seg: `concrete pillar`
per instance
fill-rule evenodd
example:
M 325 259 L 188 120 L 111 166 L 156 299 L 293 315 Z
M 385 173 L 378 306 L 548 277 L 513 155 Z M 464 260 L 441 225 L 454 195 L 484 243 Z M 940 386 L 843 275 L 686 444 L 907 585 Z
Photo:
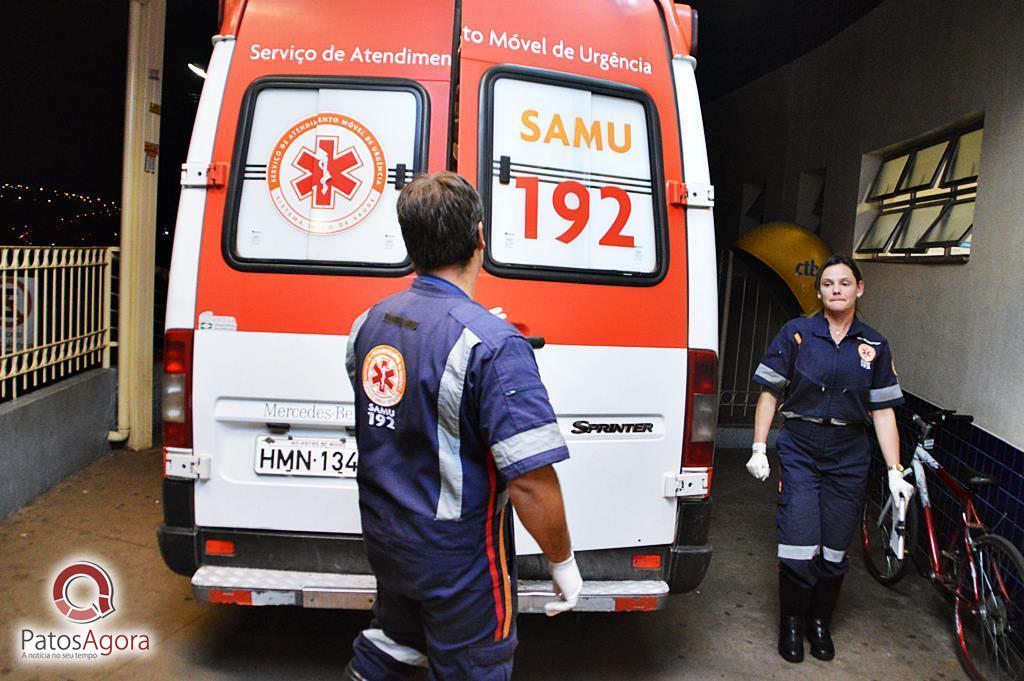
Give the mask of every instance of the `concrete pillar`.
M 118 430 L 122 438 L 127 434 L 128 448 L 145 449 L 152 446 L 153 328 L 157 179 L 165 14 L 165 0 L 130 0 L 121 206 L 119 311 L 118 330 Z

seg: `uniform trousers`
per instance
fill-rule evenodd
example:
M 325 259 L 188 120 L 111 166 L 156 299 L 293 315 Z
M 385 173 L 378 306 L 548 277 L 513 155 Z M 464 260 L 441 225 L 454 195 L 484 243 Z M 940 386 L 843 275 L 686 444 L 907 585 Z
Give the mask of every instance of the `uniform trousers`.
M 482 542 L 478 550 L 462 550 L 458 547 L 412 550 L 365 537 L 367 556 L 377 580 L 377 596 L 372 624 L 355 639 L 352 669 L 367 681 L 396 681 L 409 678 L 420 667 L 427 667 L 429 681 L 510 681 L 512 672 L 513 656 L 517 643 L 515 624 L 517 605 L 514 549 L 512 544 L 510 514 L 503 512 L 494 516 L 486 534 L 492 541 Z
M 865 426 L 861 424 L 842 426 L 820 424 L 788 418 L 777 439 L 781 475 L 777 509 L 778 555 L 780 562 L 799 584 L 812 589 L 820 577 L 840 577 L 848 571 L 846 553 L 860 521 L 865 487 L 870 464 L 872 445 Z

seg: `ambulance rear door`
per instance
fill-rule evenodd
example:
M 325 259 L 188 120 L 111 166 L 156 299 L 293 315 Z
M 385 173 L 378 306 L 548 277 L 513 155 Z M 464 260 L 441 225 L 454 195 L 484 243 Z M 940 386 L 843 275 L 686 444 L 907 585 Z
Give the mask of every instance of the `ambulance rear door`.
M 212 160 L 230 165 L 229 185 L 209 194 L 199 261 L 195 320 L 192 406 L 195 456 L 209 461 L 209 474 L 195 488 L 195 524 L 204 527 L 355 534 L 360 531 L 357 497 L 354 399 L 344 364 L 347 334 L 355 318 L 379 299 L 408 286 L 411 269 L 394 212 L 398 192 L 417 173 L 442 169 L 448 132 L 449 87 L 454 5 L 436 0 L 411 4 L 385 0 L 368 8 L 350 3 L 321 3 L 313 15 L 301 0 L 248 0 L 239 31 Z
M 575 550 L 594 550 L 671 544 L 675 538 L 677 497 L 668 487 L 680 472 L 687 403 L 687 307 L 685 215 L 680 201 L 670 202 L 669 191 L 681 188 L 680 149 L 671 66 L 657 3 L 612 2 L 587 5 L 585 22 L 573 2 L 504 5 L 468 0 L 464 3 L 459 78 L 459 173 L 476 178 L 485 203 L 486 271 L 479 284 L 479 298 L 488 307 L 501 306 L 511 322 L 535 342 L 538 363 L 572 456 L 558 466 Z M 520 554 L 538 553 L 536 542 L 519 527 L 516 539 Z

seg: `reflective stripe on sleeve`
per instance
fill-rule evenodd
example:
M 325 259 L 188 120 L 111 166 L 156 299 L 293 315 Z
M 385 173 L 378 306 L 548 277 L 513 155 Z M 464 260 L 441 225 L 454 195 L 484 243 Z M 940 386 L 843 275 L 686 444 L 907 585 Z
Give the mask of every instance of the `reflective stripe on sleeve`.
M 369 310 L 366 310 L 355 320 L 349 334 L 346 347 L 346 358 L 345 362 L 350 381 L 354 390 L 356 385 L 356 374 L 357 370 L 356 366 L 355 347 L 356 339 L 361 328 L 368 316 Z
M 437 410 L 437 431 L 440 478 L 440 492 L 435 517 L 439 520 L 456 520 L 461 518 L 463 473 L 460 455 L 461 444 L 459 416 L 468 365 L 473 348 L 481 341 L 470 329 L 464 329 L 449 353 L 439 387 Z
M 399 644 L 386 635 L 382 629 L 366 629 L 361 634 L 383 652 L 399 662 L 407 665 L 426 668 L 428 664 L 426 655 L 413 648 Z
M 788 385 L 790 381 L 786 378 L 771 368 L 761 362 L 757 368 L 754 375 L 760 378 L 780 390 L 785 389 Z
M 792 545 L 778 544 L 778 558 L 782 559 L 805 560 L 811 560 L 819 553 L 820 547 L 817 545 Z
M 900 386 L 898 383 L 888 387 L 870 390 L 869 395 L 870 402 L 875 403 L 880 403 L 902 398 L 903 394 Z
M 824 545 L 823 550 L 823 556 L 824 560 L 835 563 L 838 563 L 843 561 L 846 552 L 832 549 Z
M 498 470 L 501 470 L 535 455 L 564 446 L 565 443 L 557 423 L 550 423 L 517 434 L 492 445 L 492 450 Z

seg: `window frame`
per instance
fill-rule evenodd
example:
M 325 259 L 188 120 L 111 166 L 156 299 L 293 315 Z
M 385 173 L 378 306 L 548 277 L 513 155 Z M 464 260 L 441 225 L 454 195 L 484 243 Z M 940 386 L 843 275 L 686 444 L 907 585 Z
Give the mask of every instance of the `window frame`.
M 270 76 L 255 80 L 248 86 L 242 100 L 235 136 L 222 230 L 222 256 L 231 268 L 245 272 L 274 272 L 281 273 L 399 277 L 409 275 L 414 269 L 408 256 L 399 264 L 383 264 L 367 262 L 339 262 L 316 260 L 302 261 L 247 258 L 236 253 L 236 242 L 245 168 L 256 105 L 261 92 L 268 89 L 284 89 L 307 90 L 324 88 L 358 90 L 399 91 L 413 94 L 417 103 L 417 128 L 414 139 L 413 168 L 407 170 L 414 177 L 426 170 L 429 151 L 430 98 L 426 90 L 418 81 L 397 78 L 316 76 Z M 393 184 L 395 180 L 389 179 L 387 184 Z
M 923 210 L 939 206 L 939 211 L 922 233 L 922 236 L 930 231 L 941 217 L 949 202 L 949 198 L 941 203 L 937 201 L 920 205 L 912 205 L 904 209 L 904 217 L 891 237 L 891 244 L 886 252 L 896 255 L 920 254 L 925 253 L 928 249 L 918 246 L 919 240 L 909 247 L 897 248 L 896 245 L 909 226 L 915 210 Z
M 935 222 L 923 233 L 921 238 L 917 242 L 921 248 L 943 248 L 958 247 L 967 235 L 974 228 L 974 222 L 973 217 L 970 225 L 964 230 L 959 239 L 954 241 L 928 242 L 927 237 L 932 232 L 945 216 L 956 205 L 968 203 L 975 203 L 975 210 L 977 205 L 975 196 L 964 199 L 957 199 L 955 194 L 946 204 Z
M 880 211 L 859 241 L 858 246 L 854 249 L 855 253 L 874 254 L 884 253 L 886 248 L 893 239 L 895 235 L 901 231 L 910 211 L 909 207 L 899 207 L 899 208 L 885 212 Z M 862 245 L 881 217 L 899 212 L 900 216 L 898 220 L 883 243 L 880 248 L 864 248 Z
M 970 250 L 959 249 L 959 245 L 974 229 L 974 222 L 957 243 L 930 243 L 925 240 L 952 205 L 977 200 L 978 175 L 952 182 L 945 181 L 951 171 L 951 164 L 963 136 L 984 129 L 984 118 L 955 128 L 947 128 L 946 132 L 932 136 L 921 136 L 917 140 L 901 145 L 898 150 L 883 157 L 882 164 L 877 167 L 866 196 L 861 201 L 861 206 L 867 205 L 875 216 L 856 243 L 854 259 L 882 263 L 964 263 L 970 259 Z M 918 151 L 943 143 L 948 144 L 933 175 L 931 184 L 905 188 L 875 197 L 871 193 L 886 162 L 907 154 L 908 158 L 896 186 L 900 185 L 911 171 Z M 943 209 L 911 248 L 892 249 L 905 229 L 913 211 L 931 206 L 943 203 Z M 867 249 L 861 247 L 880 217 L 900 211 L 904 214 L 882 249 Z
M 959 187 L 966 184 L 977 183 L 979 175 L 962 178 L 958 180 L 950 180 L 949 177 L 952 172 L 952 166 L 951 162 L 954 158 L 959 148 L 962 136 L 985 129 L 983 123 L 980 123 L 956 132 L 953 139 L 948 152 L 947 162 L 943 172 L 943 176 L 939 182 L 939 188 L 956 190 Z M 981 154 L 980 149 L 979 152 L 979 165 Z M 984 144 L 984 134 L 982 144 Z
M 647 92 L 634 86 L 555 71 L 508 65 L 499 65 L 488 69 L 481 80 L 478 123 L 478 169 L 477 186 L 483 203 L 485 240 L 484 269 L 491 274 L 503 278 L 590 284 L 649 287 L 659 284 L 669 271 L 668 226 L 664 182 L 660 120 L 655 102 Z M 650 161 L 655 249 L 655 270 L 650 273 L 637 273 L 607 270 L 499 263 L 493 258 L 491 250 L 491 186 L 495 175 L 492 162 L 494 134 L 494 91 L 496 83 L 504 78 L 589 91 L 594 94 L 632 100 L 644 107 Z
M 890 196 L 911 192 L 921 191 L 934 185 L 939 178 L 940 173 L 943 169 L 948 167 L 948 160 L 950 157 L 950 150 L 954 145 L 952 139 L 946 139 L 937 141 L 933 143 L 914 148 L 909 157 L 907 164 L 901 177 L 897 184 L 897 190 Z M 916 163 L 918 154 L 921 150 L 940 145 L 941 143 L 946 145 L 932 174 L 929 182 L 922 184 L 900 188 L 900 184 L 910 176 Z
M 882 163 L 877 170 L 865 201 L 881 201 L 892 197 L 902 192 L 898 188 L 900 184 L 906 176 L 915 150 L 905 150 L 882 158 Z M 893 191 L 885 194 L 873 194 L 881 172 L 887 163 L 903 156 L 907 157 L 900 174 L 896 181 Z

